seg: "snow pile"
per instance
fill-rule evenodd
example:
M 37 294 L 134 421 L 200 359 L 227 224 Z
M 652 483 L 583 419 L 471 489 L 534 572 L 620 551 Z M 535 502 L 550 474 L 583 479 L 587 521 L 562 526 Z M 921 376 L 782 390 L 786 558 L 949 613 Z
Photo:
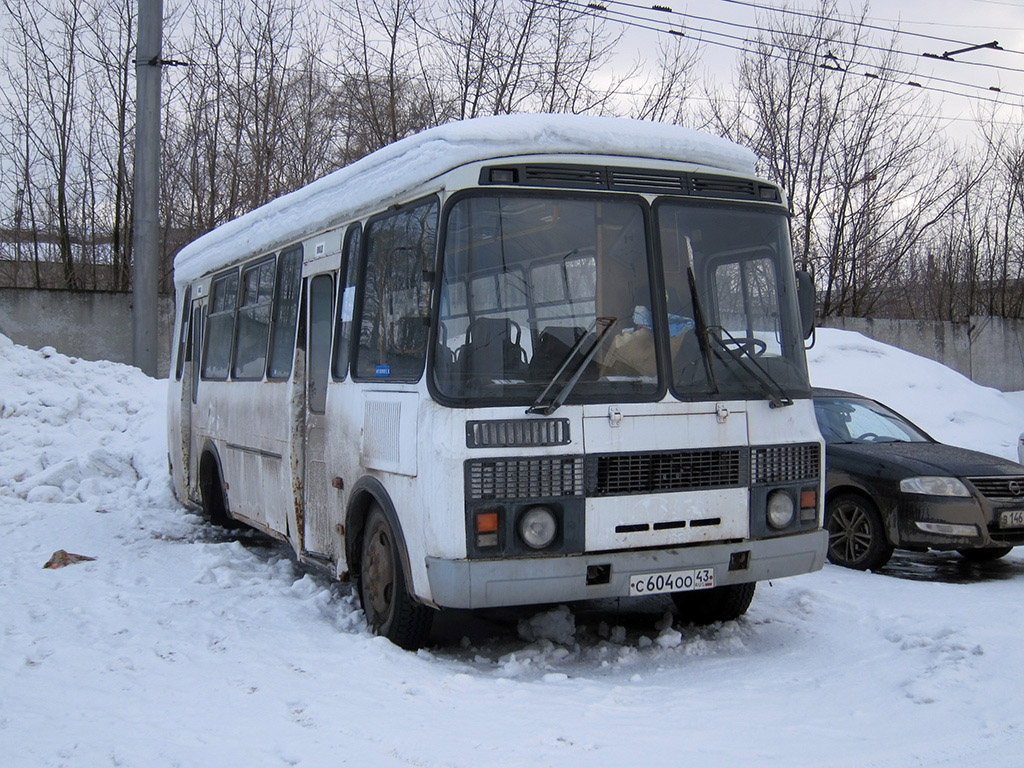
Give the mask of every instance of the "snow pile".
M 1011 671 L 1024 666 L 1016 606 L 1024 597 L 1024 557 L 1017 553 L 983 568 L 950 555 L 897 555 L 882 576 L 838 569 L 760 584 L 747 617 L 701 629 L 678 622 L 666 597 L 558 606 L 497 617 L 482 635 L 409 654 L 369 634 L 350 590 L 296 567 L 286 546 L 253 534 L 226 533 L 180 508 L 169 496 L 164 441 L 164 386 L 130 368 L 23 349 L 0 337 L 0 740 L 3 768 L 124 766 L 291 765 L 443 766 L 640 765 L 646 768 L 738 765 L 866 766 L 973 765 L 1014 768 L 1021 763 L 1020 684 Z M 822 331 L 811 359 L 815 383 L 874 394 L 937 434 L 991 450 L 1009 400 L 923 361 L 848 333 Z M 60 549 L 94 558 L 51 571 L 42 567 Z
M 153 423 L 164 418 L 165 386 L 131 367 L 109 362 L 90 362 L 64 356 L 49 347 L 34 352 L 0 335 L 0 464 L 6 481 L 0 485 L 0 498 L 12 496 L 31 502 L 88 502 L 103 505 L 165 506 L 173 503 L 166 467 L 166 442 L 159 433 L 153 433 Z
M 527 641 L 533 641 L 543 639 L 564 645 L 568 645 L 572 643 L 575 633 L 575 620 L 573 615 L 566 606 L 561 606 L 551 611 L 537 614 L 531 618 L 519 622 L 518 631 L 521 638 Z
M 1017 437 L 1024 429 L 1024 412 L 1018 399 L 993 389 L 977 385 L 961 374 L 939 363 L 873 340 L 855 332 L 818 328 L 816 345 L 807 352 L 813 386 L 852 391 L 879 400 L 916 423 L 937 440 L 1017 461 Z

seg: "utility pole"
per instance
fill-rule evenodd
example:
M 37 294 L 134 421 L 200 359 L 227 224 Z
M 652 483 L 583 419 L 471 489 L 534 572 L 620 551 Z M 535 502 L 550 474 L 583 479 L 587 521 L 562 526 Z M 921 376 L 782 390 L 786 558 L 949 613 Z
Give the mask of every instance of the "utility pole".
M 133 245 L 133 364 L 150 376 L 157 376 L 159 248 L 159 193 L 160 137 L 162 14 L 163 0 L 138 0 L 138 22 L 136 72 L 137 79 L 134 184 Z

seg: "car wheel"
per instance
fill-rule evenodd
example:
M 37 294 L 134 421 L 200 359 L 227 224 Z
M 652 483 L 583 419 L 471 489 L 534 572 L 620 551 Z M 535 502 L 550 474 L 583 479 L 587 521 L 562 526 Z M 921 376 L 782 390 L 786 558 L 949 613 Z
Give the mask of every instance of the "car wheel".
M 965 559 L 972 562 L 990 562 L 1001 558 L 1008 554 L 1012 549 L 1009 545 L 1002 547 L 994 547 L 974 549 L 961 549 L 956 551 Z
M 826 507 L 825 527 L 829 535 L 829 541 L 827 554 L 829 561 L 837 565 L 858 570 L 877 570 L 888 562 L 893 552 L 893 547 L 887 540 L 881 516 L 873 503 L 865 497 L 854 494 L 843 494 L 832 499 Z
M 735 620 L 746 612 L 752 600 L 756 586 L 755 582 L 741 584 L 729 585 L 700 590 L 672 593 L 671 597 L 677 609 L 681 620 L 701 626 L 717 622 Z
M 414 600 L 408 591 L 394 533 L 386 515 L 378 505 L 371 508 L 363 533 L 359 580 L 360 598 L 369 627 L 376 634 L 385 637 L 403 649 L 414 650 L 426 643 L 433 617 L 433 610 Z

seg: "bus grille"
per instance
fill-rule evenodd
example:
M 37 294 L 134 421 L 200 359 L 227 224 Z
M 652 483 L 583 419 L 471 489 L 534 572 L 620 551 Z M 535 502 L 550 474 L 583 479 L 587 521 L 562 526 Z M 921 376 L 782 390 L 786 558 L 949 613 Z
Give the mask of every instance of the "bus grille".
M 702 490 L 744 485 L 745 468 L 740 448 L 694 450 L 670 452 L 618 454 L 589 457 L 587 461 L 587 494 L 593 496 L 607 496 Z
M 503 499 L 547 498 L 583 496 L 583 459 L 579 457 L 536 457 L 523 458 L 478 459 L 466 462 L 467 484 L 467 498 L 472 501 Z
M 569 444 L 570 440 L 570 423 L 568 419 L 511 419 L 507 420 L 469 421 L 466 426 L 467 448 L 514 447 L 532 447 Z
M 1024 501 L 1024 476 L 1002 476 L 1000 477 L 978 477 L 968 478 L 969 482 L 987 499 L 1005 501 Z
M 820 446 L 815 443 L 805 444 L 759 447 L 751 448 L 751 471 L 753 484 L 796 482 L 804 480 L 817 480 L 820 475 Z

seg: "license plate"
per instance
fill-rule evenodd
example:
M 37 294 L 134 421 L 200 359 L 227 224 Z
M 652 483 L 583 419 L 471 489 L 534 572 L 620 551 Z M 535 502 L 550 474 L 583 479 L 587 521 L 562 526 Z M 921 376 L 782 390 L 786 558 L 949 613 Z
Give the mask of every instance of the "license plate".
M 1024 527 L 1024 510 L 1007 510 L 1000 513 L 999 524 L 1001 528 L 1011 528 Z
M 631 576 L 629 582 L 629 595 L 632 596 L 696 590 L 710 588 L 715 586 L 714 568 L 700 568 L 689 570 L 642 574 Z

